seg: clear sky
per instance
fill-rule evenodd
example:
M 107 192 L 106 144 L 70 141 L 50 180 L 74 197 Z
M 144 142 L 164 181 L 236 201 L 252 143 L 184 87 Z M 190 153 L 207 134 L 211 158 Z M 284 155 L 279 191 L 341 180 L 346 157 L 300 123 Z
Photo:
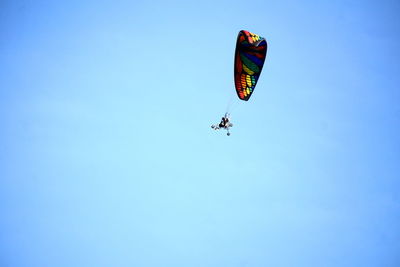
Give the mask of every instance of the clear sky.
M 118 1 L 2 1 L 0 6 L 0 266 L 9 267 L 226 267 L 355 267 L 400 267 L 400 1 Z M 233 83 L 233 56 L 237 34 L 242 28 L 267 38 L 269 49 L 264 69 L 250 102 L 237 101 Z M 232 136 L 211 130 L 210 125 L 219 121 L 232 99 Z

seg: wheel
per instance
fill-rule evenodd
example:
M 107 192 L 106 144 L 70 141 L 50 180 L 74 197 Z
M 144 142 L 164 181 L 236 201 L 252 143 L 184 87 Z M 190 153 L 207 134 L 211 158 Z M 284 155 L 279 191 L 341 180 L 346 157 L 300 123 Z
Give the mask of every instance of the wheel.
M 230 136 L 230 133 L 228 131 L 227 136 Z

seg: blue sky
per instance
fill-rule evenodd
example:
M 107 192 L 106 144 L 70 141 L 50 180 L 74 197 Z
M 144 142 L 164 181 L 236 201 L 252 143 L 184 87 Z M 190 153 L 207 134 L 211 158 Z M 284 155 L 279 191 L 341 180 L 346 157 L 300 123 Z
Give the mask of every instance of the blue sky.
M 400 79 L 400 5 L 398 1 L 205 1 L 1 1 L 0 10 L 0 265 L 8 267 L 101 266 L 175 267 L 268 266 L 341 266 L 400 266 L 400 129 L 399 85 Z M 267 38 L 269 48 L 264 70 L 252 98 L 247 103 L 236 99 L 233 82 L 233 56 L 237 32 L 243 28 Z M 210 125 L 218 121 L 232 99 L 232 136 L 210 130 Z

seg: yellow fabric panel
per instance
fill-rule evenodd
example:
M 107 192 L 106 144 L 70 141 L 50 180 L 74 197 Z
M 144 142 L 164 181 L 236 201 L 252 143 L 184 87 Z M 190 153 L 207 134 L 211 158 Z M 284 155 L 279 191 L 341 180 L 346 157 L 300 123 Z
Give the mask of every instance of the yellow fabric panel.
M 248 86 L 251 87 L 252 85 L 251 76 L 247 75 L 246 80 Z
M 243 70 L 250 75 L 253 75 L 255 73 L 253 71 L 246 67 L 247 66 L 243 64 Z

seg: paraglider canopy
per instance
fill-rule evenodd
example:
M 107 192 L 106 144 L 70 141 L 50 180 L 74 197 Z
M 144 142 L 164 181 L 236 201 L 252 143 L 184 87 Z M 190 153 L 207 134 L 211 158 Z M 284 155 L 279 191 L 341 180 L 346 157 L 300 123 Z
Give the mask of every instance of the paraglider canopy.
M 237 40 L 235 53 L 234 76 L 235 86 L 238 97 L 242 100 L 247 101 L 252 94 L 256 85 L 263 67 L 267 51 L 267 44 L 266 40 L 258 35 L 243 30 L 239 32 Z

